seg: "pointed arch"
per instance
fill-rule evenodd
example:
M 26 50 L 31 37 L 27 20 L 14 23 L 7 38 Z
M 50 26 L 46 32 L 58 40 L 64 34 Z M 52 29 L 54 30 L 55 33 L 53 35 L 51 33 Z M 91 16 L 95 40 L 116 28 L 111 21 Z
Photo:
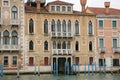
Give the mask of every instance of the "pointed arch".
M 32 18 L 29 20 L 29 33 L 32 34 L 34 33 L 34 22 Z
M 14 45 L 18 45 L 18 35 L 17 31 L 13 31 L 12 34 L 12 39 L 11 43 Z
M 48 20 L 46 18 L 44 21 L 44 33 L 48 33 Z
M 57 22 L 57 32 L 61 32 L 61 21 L 59 19 Z
M 14 5 L 11 9 L 11 18 L 14 19 L 18 19 L 18 8 L 15 6 Z
M 76 35 L 79 34 L 79 23 L 77 19 L 75 22 L 75 33 Z
M 71 32 L 71 20 L 68 20 L 68 32 Z
M 33 50 L 34 48 L 34 42 L 31 40 L 29 43 L 29 50 Z
M 88 34 L 91 35 L 93 34 L 93 28 L 92 21 L 89 21 L 88 26 Z
M 56 41 L 53 41 L 53 49 L 56 49 Z
M 9 35 L 10 35 L 9 31 L 5 30 L 3 33 L 3 44 L 7 45 L 11 42 L 10 41 Z
M 75 50 L 78 51 L 79 51 L 79 43 L 80 42 L 76 41 L 75 46 Z
M 66 49 L 66 43 L 65 40 L 62 44 L 62 49 Z
M 61 31 L 66 32 L 66 21 L 64 19 L 62 22 L 62 28 L 63 30 Z
M 44 43 L 44 50 L 48 50 L 48 42 L 46 40 Z
M 56 20 L 52 19 L 51 24 L 51 31 L 54 32 L 55 32 L 55 21 Z
M 57 44 L 57 49 L 61 49 L 61 42 L 59 40 Z

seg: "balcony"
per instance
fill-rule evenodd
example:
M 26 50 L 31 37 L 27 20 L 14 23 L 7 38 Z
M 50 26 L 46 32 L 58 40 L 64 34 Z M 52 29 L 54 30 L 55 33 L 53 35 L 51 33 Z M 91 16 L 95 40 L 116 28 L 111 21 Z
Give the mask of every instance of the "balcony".
M 52 52 L 53 55 L 71 55 L 72 54 L 72 50 L 70 49 L 53 49 Z
M 116 47 L 118 48 L 113 48 L 113 53 L 120 53 L 120 47 Z
M 104 46 L 103 48 L 99 48 L 99 53 L 105 53 L 106 52 L 106 48 Z
M 18 19 L 11 19 L 10 24 L 14 26 L 18 26 L 20 23 Z
M 20 50 L 20 46 L 18 45 L 0 45 L 0 51 L 19 51 Z
M 73 33 L 71 32 L 51 32 L 51 37 L 63 37 L 66 38 L 64 37 L 69 38 L 73 37 Z

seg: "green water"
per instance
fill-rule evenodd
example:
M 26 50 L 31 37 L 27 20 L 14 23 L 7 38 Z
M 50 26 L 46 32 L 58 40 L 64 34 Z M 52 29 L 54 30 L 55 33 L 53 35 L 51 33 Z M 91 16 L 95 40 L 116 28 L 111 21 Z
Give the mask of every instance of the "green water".
M 56 76 L 48 74 L 43 74 L 39 76 L 29 75 L 20 75 L 20 78 L 17 78 L 16 75 L 5 75 L 2 77 L 0 77 L 0 80 L 120 80 L 120 74 L 116 74 L 110 75 L 112 74 L 108 74 L 104 75 L 104 74 L 99 75 L 101 74 L 89 75 L 88 74 L 86 75 L 82 74 L 78 75 L 69 75 L 71 76 L 67 75 L 62 75 Z

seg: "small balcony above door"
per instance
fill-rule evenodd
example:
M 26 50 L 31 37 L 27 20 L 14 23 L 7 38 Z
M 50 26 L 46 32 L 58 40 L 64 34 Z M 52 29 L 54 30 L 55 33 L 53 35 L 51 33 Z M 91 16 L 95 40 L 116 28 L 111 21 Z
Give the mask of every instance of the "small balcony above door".
M 117 48 L 113 48 L 113 53 L 120 53 L 120 47 L 115 47 Z
M 0 51 L 19 51 L 20 49 L 20 45 L 0 45 Z
M 104 47 L 100 47 L 99 49 L 99 53 L 105 53 L 106 52 L 106 48 Z
M 19 26 L 20 25 L 20 21 L 17 19 L 11 19 L 10 24 L 13 26 Z

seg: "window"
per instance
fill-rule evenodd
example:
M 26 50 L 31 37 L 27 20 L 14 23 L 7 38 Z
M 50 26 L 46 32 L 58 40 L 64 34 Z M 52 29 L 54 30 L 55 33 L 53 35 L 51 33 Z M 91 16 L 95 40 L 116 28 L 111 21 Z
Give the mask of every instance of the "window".
M 13 6 L 11 9 L 11 18 L 14 19 L 18 19 L 18 10 L 16 6 Z
M 100 48 L 104 48 L 104 42 L 103 38 L 100 38 L 99 41 L 99 46 Z
M 56 7 L 57 11 L 60 11 L 60 6 L 58 6 Z
M 29 44 L 29 50 L 33 50 L 34 46 L 34 45 L 33 41 L 30 41 Z
M 66 22 L 67 21 L 63 20 L 62 25 L 63 29 L 62 27 L 63 31 L 64 32 L 66 32 Z M 66 33 L 62 33 L 64 34 Z
M 90 57 L 89 60 L 90 65 L 92 65 L 93 61 L 93 57 Z
M 89 51 L 92 51 L 92 42 L 90 40 L 89 45 Z
M 65 40 L 62 44 L 62 49 L 66 49 L 66 45 Z
M 1 6 L 0 8 L 0 20 L 1 18 Z
M 117 39 L 115 37 L 113 40 L 113 48 L 117 48 Z
M 77 65 L 79 64 L 79 57 L 75 57 L 76 66 Z
M 61 49 L 61 42 L 59 41 L 57 45 L 57 49 Z
M 44 60 L 44 65 L 46 65 L 47 67 L 48 63 L 48 57 L 45 57 Z
M 56 21 L 52 20 L 51 25 L 51 31 L 54 32 L 55 32 L 55 22 Z
M 57 32 L 61 32 L 61 23 L 59 19 L 57 22 Z
M 46 18 L 44 21 L 44 33 L 48 33 L 48 22 Z
M 8 6 L 9 4 L 9 2 L 7 1 L 3 1 L 4 6 Z
M 119 59 L 113 59 L 113 66 L 119 66 Z
M 103 28 L 103 20 L 99 20 L 99 28 Z
M 93 30 L 92 27 L 93 29 L 92 22 L 90 20 L 89 22 L 88 26 L 89 24 L 88 29 L 88 34 L 91 35 L 93 34 Z
M 112 21 L 112 27 L 115 28 L 117 27 L 117 22 L 116 21 Z
M 99 66 L 103 66 L 106 62 L 105 59 L 99 59 Z
M 71 7 L 67 7 L 67 11 L 70 12 L 71 12 Z
M 79 33 L 79 23 L 76 19 L 75 24 L 75 34 L 78 35 Z
M 75 50 L 78 51 L 79 51 L 79 43 L 80 42 L 76 41 L 75 46 Z
M 62 6 L 62 11 L 66 11 L 66 7 L 64 6 Z
M 55 6 L 51 6 L 51 11 L 55 11 Z
M 17 63 L 17 56 L 13 56 L 13 65 L 15 65 L 16 67 Z
M 68 32 L 71 32 L 71 21 L 69 19 L 68 24 Z
M 12 44 L 14 45 L 18 45 L 18 33 L 15 31 L 13 31 L 12 34 Z
M 56 49 L 56 42 L 54 40 L 53 45 L 53 49 Z
M 9 32 L 7 30 L 3 32 L 3 44 L 8 45 L 10 41 L 9 34 Z
M 34 33 L 34 23 L 33 19 L 30 19 L 29 22 L 29 33 L 32 34 Z
M 48 42 L 46 40 L 44 43 L 44 50 L 48 50 Z
M 8 66 L 9 62 L 8 64 L 8 56 L 4 56 L 4 65 L 7 66 Z
M 68 41 L 67 46 L 67 47 L 69 50 L 71 45 L 70 41 Z

